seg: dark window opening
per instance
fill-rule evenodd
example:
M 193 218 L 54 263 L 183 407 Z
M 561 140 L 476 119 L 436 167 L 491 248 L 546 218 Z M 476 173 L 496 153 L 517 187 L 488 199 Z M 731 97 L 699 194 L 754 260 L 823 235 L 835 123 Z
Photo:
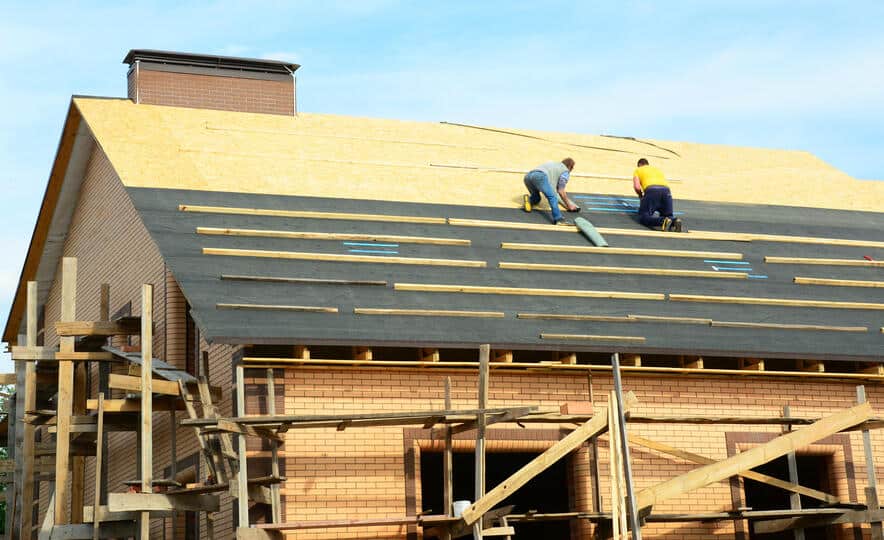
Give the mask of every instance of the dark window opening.
M 512 513 L 523 513 L 534 510 L 540 513 L 561 513 L 570 511 L 568 492 L 568 459 L 562 459 L 534 478 L 497 506 L 516 505 Z M 420 459 L 422 510 L 434 514 L 443 514 L 442 452 L 422 451 Z M 538 453 L 489 453 L 486 457 L 486 491 L 489 491 L 536 457 Z M 475 454 L 455 452 L 453 456 L 453 500 L 474 500 L 474 478 Z M 511 523 L 519 540 L 545 540 L 551 538 L 570 538 L 570 521 L 539 521 L 530 523 Z
M 799 484 L 828 493 L 832 492 L 830 469 L 831 456 L 823 455 L 796 455 Z M 754 510 L 790 509 L 789 492 L 775 487 L 744 478 L 746 505 Z M 789 477 L 787 457 L 782 457 L 754 469 L 754 471 L 788 481 Z M 794 532 L 790 530 L 776 533 L 760 534 L 754 533 L 752 519 L 749 525 L 749 540 L 794 540 Z M 836 536 L 834 528 L 830 526 L 805 529 L 805 540 L 834 540 Z M 823 502 L 801 495 L 801 508 L 818 508 L 823 506 Z

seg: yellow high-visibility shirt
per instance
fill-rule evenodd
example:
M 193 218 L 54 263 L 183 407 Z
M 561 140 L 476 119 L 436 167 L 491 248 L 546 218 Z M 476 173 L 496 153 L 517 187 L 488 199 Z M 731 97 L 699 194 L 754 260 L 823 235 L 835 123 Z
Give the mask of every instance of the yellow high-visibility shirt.
M 646 190 L 649 186 L 669 186 L 662 171 L 654 166 L 648 165 L 636 168 L 633 175 L 638 177 L 641 184 L 642 190 Z

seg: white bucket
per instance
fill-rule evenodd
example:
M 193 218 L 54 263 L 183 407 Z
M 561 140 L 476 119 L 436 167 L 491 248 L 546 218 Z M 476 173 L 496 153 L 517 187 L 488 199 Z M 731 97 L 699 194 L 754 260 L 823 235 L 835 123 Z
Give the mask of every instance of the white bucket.
M 466 500 L 453 501 L 453 511 L 455 517 L 462 517 L 463 512 L 471 506 L 471 501 Z

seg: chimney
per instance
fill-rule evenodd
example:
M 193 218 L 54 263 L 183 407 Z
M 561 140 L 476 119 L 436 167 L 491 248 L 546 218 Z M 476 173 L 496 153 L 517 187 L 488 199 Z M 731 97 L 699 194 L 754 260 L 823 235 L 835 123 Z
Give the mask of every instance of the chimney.
M 295 115 L 297 110 L 294 72 L 300 65 L 274 60 L 252 59 L 162 51 L 134 49 L 129 51 L 122 63 L 129 63 L 128 78 L 128 97 L 136 103 L 286 115 Z

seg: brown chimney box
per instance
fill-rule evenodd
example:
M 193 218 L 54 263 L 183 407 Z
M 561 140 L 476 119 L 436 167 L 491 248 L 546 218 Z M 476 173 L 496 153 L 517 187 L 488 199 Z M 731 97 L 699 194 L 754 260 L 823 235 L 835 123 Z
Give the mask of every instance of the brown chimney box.
M 243 58 L 140 49 L 129 50 L 123 62 L 130 66 L 127 74 L 129 99 L 136 103 L 247 112 L 289 115 L 296 114 L 296 89 L 294 73 L 300 66 L 296 64 L 274 60 Z

